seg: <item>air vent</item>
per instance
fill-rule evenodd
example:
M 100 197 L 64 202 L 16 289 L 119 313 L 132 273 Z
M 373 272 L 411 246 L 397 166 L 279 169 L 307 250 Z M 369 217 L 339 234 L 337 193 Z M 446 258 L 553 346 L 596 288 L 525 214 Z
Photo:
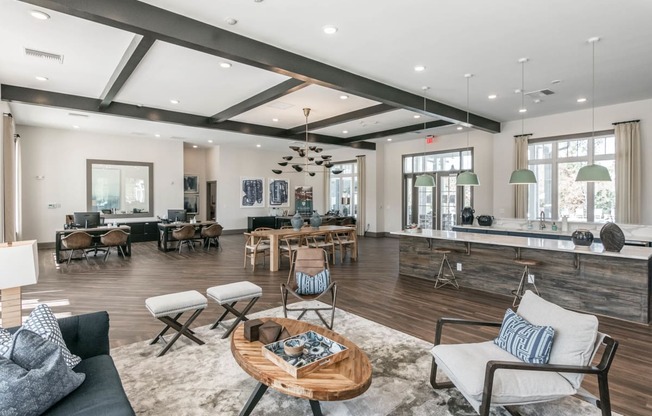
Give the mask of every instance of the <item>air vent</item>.
M 543 89 L 539 90 L 527 92 L 526 91 L 525 95 L 531 97 L 532 99 L 541 98 L 554 94 L 554 91 L 553 91 L 549 89 Z
M 52 53 L 28 48 L 24 48 L 25 54 L 27 56 L 58 62 L 63 65 L 64 56 L 62 55 Z
M 267 107 L 283 110 L 290 109 L 288 108 L 294 107 L 294 105 L 287 103 L 279 101 L 275 102 L 273 102 L 267 105 Z

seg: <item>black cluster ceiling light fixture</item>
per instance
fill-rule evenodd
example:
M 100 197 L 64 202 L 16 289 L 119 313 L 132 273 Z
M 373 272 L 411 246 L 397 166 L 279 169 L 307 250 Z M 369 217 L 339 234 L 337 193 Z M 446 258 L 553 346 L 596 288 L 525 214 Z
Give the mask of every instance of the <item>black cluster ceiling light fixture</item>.
M 311 110 L 310 108 L 303 108 L 305 120 L 305 143 L 303 147 L 299 146 L 289 146 L 296 154 L 281 157 L 283 161 L 277 163 L 284 168 L 289 165 L 293 170 L 284 171 L 280 169 L 272 169 L 272 172 L 279 175 L 283 173 L 304 173 L 312 177 L 324 170 L 319 170 L 311 169 L 311 167 L 322 167 L 330 169 L 334 166 L 331 155 L 320 155 L 323 149 L 313 145 L 309 145 L 308 128 L 308 120 Z M 333 169 L 332 174 L 339 174 L 344 171 L 341 169 Z M 298 163 L 290 163 L 293 161 L 301 161 Z

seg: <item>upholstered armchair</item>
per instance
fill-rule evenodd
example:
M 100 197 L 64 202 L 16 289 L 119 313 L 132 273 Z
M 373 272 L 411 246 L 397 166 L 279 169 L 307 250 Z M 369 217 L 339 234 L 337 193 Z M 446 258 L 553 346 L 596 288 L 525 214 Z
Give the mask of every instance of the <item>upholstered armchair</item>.
M 529 290 L 523 297 L 517 312 L 518 317 L 539 328 L 551 327 L 554 331 L 547 364 L 526 362 L 490 341 L 467 344 L 441 344 L 443 327 L 454 325 L 501 327 L 500 339 L 504 333 L 500 322 L 482 322 L 443 318 L 438 321 L 434 346 L 431 351 L 433 357 L 430 381 L 434 389 L 456 386 L 477 412 L 483 416 L 489 415 L 491 406 L 502 406 L 521 405 L 555 400 L 568 396 L 577 395 L 600 408 L 603 416 L 611 415 L 608 382 L 608 373 L 618 345 L 617 341 L 598 332 L 598 321 L 595 316 L 569 311 L 539 297 Z M 519 355 L 535 348 L 538 338 L 533 337 L 529 339 L 521 333 L 508 339 Z M 586 374 L 597 375 L 599 387 L 599 399 L 579 387 Z M 451 382 L 437 382 L 437 369 L 441 370 Z M 604 349 L 597 364 L 592 364 L 594 357 L 602 345 Z

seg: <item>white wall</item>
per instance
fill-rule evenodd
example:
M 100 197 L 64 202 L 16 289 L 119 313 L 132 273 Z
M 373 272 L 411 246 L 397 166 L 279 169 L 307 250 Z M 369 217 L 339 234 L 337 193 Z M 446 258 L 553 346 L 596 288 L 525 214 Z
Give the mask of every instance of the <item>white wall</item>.
M 652 206 L 652 181 L 646 181 L 652 174 L 652 167 L 645 162 L 652 157 L 652 119 L 652 99 L 602 107 L 596 107 L 595 112 L 595 131 L 614 129 L 611 123 L 640 119 L 641 125 L 642 197 L 642 207 Z M 489 212 L 498 217 L 513 217 L 513 188 L 509 183 L 509 178 L 514 168 L 514 135 L 521 134 L 521 121 L 503 123 L 501 133 L 494 135 L 494 152 L 496 160 L 493 173 L 495 181 L 493 192 L 493 208 Z M 525 119 L 524 133 L 533 133 L 532 139 L 578 133 L 591 132 L 591 108 L 585 110 L 529 119 Z M 642 224 L 652 224 L 652 210 L 642 209 Z
M 86 210 L 86 159 L 98 159 L 149 162 L 154 163 L 154 215 L 164 216 L 168 208 L 183 206 L 183 144 L 178 141 L 130 137 L 26 126 L 17 126 L 17 131 L 22 137 L 22 179 L 23 239 L 36 239 L 40 242 L 53 242 L 55 230 L 62 228 L 65 221 L 65 214 Z M 48 204 L 61 204 L 57 209 L 48 209 Z
M 198 184 L 199 198 L 197 220 L 203 220 L 207 219 L 206 204 L 206 186 L 207 176 L 206 172 L 207 166 L 207 151 L 199 148 L 184 147 L 183 156 L 184 175 L 193 175 L 198 177 Z M 183 208 L 183 204 L 178 207 L 179 208 Z
M 402 156 L 412 154 L 417 155 L 430 152 L 458 149 L 467 147 L 467 133 L 460 133 L 437 137 L 434 143 L 425 145 L 425 136 L 414 140 L 393 143 L 387 142 L 378 145 L 384 158 L 379 164 L 379 170 L 383 170 L 384 178 L 384 196 L 378 206 L 378 210 L 383 212 L 377 216 L 384 219 L 379 231 L 389 232 L 401 229 L 405 226 L 402 215 Z M 491 214 L 493 202 L 493 187 L 494 153 L 493 138 L 491 134 L 479 131 L 472 131 L 469 135 L 469 146 L 474 149 L 474 171 L 478 176 L 481 186 L 474 187 L 474 208 L 477 214 Z

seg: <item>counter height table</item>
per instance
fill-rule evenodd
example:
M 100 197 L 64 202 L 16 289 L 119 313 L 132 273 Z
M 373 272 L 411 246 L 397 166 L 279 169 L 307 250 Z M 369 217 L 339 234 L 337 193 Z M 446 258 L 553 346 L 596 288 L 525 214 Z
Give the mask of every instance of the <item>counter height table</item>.
M 539 262 L 531 270 L 541 295 L 563 307 L 646 324 L 650 322 L 652 247 L 624 246 L 620 252 L 606 252 L 601 244 L 594 243 L 588 248 L 577 247 L 570 241 L 552 239 L 434 230 L 423 230 L 419 233 L 403 231 L 390 233 L 400 237 L 399 274 L 433 280 L 440 259 L 431 252 L 438 247 L 452 249 L 449 260 L 454 269 L 459 265 L 455 275 L 460 286 L 508 296 L 518 283 L 523 269 L 514 263 L 514 259 L 530 259 Z
M 279 254 L 279 243 L 280 239 L 288 235 L 301 234 L 310 234 L 319 231 L 333 233 L 351 230 L 352 227 L 348 226 L 340 226 L 330 225 L 328 226 L 320 226 L 319 228 L 305 227 L 299 230 L 289 229 L 277 229 L 254 231 L 250 233 L 256 237 L 266 238 L 270 240 L 270 271 L 278 271 L 280 262 Z M 251 259 L 255 262 L 255 257 Z

